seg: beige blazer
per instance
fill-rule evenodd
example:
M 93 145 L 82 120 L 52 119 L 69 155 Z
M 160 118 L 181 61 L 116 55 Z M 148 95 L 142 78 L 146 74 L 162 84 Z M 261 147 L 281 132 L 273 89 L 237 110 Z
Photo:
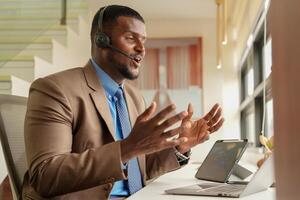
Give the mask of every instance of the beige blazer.
M 115 132 L 111 115 L 104 91 L 92 65 L 89 61 L 84 68 L 76 68 L 54 74 L 44 78 L 38 79 L 31 85 L 25 122 L 25 140 L 27 160 L 29 169 L 25 176 L 23 186 L 23 199 L 65 199 L 80 200 L 85 199 L 94 200 L 107 199 L 115 181 L 127 178 L 121 167 L 120 143 L 115 140 Z M 163 151 L 145 156 L 140 156 L 138 160 L 145 185 L 151 179 L 162 174 L 180 167 L 172 148 Z M 133 126 L 137 117 L 145 108 L 144 101 L 138 90 L 125 82 L 124 89 L 131 122 Z

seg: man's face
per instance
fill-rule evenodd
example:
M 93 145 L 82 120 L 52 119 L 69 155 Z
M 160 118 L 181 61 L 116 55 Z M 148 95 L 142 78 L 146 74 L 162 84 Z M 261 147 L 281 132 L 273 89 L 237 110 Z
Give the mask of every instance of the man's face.
M 111 42 L 112 46 L 113 46 L 130 55 L 135 59 L 131 59 L 115 51 L 111 50 L 108 51 L 107 58 L 111 66 L 115 68 L 120 78 L 125 79 L 123 78 L 132 80 L 137 78 L 139 74 L 139 69 L 141 65 L 141 61 L 142 61 L 145 55 L 145 49 L 144 44 L 146 40 L 146 31 L 145 24 L 139 20 L 131 17 L 120 16 L 122 17 L 118 17 L 117 22 L 112 25 L 110 30 L 107 31 L 110 33 Z

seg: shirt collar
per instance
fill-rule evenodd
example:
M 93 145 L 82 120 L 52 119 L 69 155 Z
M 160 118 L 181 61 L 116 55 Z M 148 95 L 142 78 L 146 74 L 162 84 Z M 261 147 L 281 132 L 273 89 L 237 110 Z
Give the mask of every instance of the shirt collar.
M 92 64 L 96 71 L 96 73 L 105 91 L 107 98 L 111 99 L 116 93 L 120 86 L 123 90 L 123 84 L 120 85 L 113 80 L 91 57 L 91 60 Z

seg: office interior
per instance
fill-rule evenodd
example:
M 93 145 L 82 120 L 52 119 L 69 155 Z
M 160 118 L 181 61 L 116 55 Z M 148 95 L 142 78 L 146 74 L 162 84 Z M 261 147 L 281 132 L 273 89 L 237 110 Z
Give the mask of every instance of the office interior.
M 125 5 L 136 9 L 145 19 L 147 32 L 146 55 L 139 79 L 130 82 L 140 89 L 148 104 L 155 100 L 161 109 L 171 102 L 176 103 L 178 112 L 187 108 L 188 102 L 193 104 L 195 111 L 194 118 L 201 117 L 217 102 L 222 107 L 225 123 L 219 131 L 211 135 L 210 140 L 192 149 L 191 162 L 203 161 L 215 141 L 221 139 L 248 139 L 249 144 L 246 154 L 254 166 L 263 157 L 266 150 L 260 140 L 260 134 L 269 139 L 273 137 L 275 158 L 276 200 L 299 199 L 300 193 L 297 189 L 300 161 L 296 158 L 299 154 L 298 119 L 300 96 L 298 83 L 300 71 L 298 60 L 300 49 L 299 39 L 300 31 L 298 23 L 300 2 L 292 0 L 166 0 L 162 1 L 156 0 L 149 1 L 143 0 L 46 0 L 42 1 L 34 0 L 0 0 L 0 94 L 14 95 L 27 97 L 30 84 L 36 79 L 60 71 L 74 67 L 84 66 L 90 57 L 90 24 L 95 13 L 100 7 L 111 4 Z M 7 176 L 7 168 L 2 150 L 0 147 L 0 199 L 12 199 L 10 187 Z

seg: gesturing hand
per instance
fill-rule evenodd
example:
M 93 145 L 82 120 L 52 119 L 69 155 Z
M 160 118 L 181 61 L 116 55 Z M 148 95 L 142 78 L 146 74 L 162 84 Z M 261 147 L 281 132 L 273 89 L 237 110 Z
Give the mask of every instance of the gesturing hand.
M 221 107 L 217 104 L 215 104 L 212 108 L 204 117 L 194 121 L 191 119 L 193 114 L 193 109 L 191 104 L 189 104 L 188 107 L 188 115 L 184 118 L 182 122 L 182 126 L 188 127 L 190 128 L 186 128 L 184 132 L 180 134 L 180 137 L 188 138 L 187 142 L 177 146 L 177 148 L 181 153 L 185 153 L 186 152 L 191 148 L 209 139 L 209 135 L 214 132 L 218 130 L 222 125 L 224 121 L 224 118 L 220 115 L 222 115 L 222 111 Z
M 174 104 L 170 105 L 153 117 L 151 119 L 150 116 L 156 111 L 156 104 L 154 101 L 137 119 L 133 127 L 131 132 L 127 138 L 121 141 L 121 147 L 122 161 L 126 162 L 132 158 L 143 154 L 147 154 L 162 150 L 168 148 L 174 147 L 182 144 L 188 140 L 184 136 L 173 140 L 167 140 L 171 137 L 181 133 L 185 131 L 185 124 L 181 123 L 181 126 L 167 131 L 166 130 L 176 123 L 184 119 L 189 114 L 185 111 L 181 112 L 171 117 L 167 117 L 176 108 Z

